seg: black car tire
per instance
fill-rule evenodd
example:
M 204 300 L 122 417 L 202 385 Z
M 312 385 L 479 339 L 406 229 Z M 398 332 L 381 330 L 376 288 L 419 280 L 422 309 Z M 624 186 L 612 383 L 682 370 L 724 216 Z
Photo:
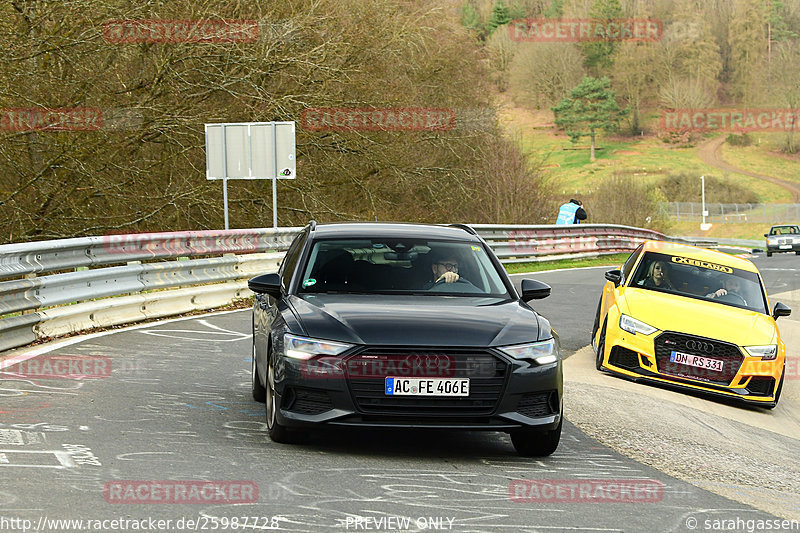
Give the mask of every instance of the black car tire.
M 255 342 L 253 344 L 251 369 L 252 391 L 253 399 L 258 402 L 263 403 L 266 401 L 266 390 L 259 380 L 257 368 Z
M 778 402 L 781 395 L 785 374 L 785 369 L 784 369 L 781 376 L 777 390 L 775 395 L 774 402 L 766 406 L 768 409 L 772 409 L 776 407 Z
M 278 407 L 275 401 L 274 366 L 272 357 L 268 357 L 267 382 L 265 400 L 265 408 L 267 428 L 270 439 L 275 442 L 280 443 L 290 443 L 290 431 L 287 427 L 280 424 L 277 419 L 277 413 Z
M 766 254 L 767 257 L 771 257 L 772 256 L 772 252 L 771 251 L 767 251 Z
M 511 433 L 511 439 L 515 449 L 519 455 L 529 457 L 542 457 L 551 455 L 557 449 L 562 431 L 563 417 L 563 412 L 558 425 L 554 430 L 540 431 L 542 430 L 518 430 Z
M 603 366 L 603 360 L 605 348 L 605 341 L 607 325 L 607 317 L 604 322 L 599 341 L 597 346 L 596 355 L 595 365 L 597 370 L 602 370 Z
M 600 314 L 601 310 L 602 298 L 602 294 L 598 303 L 595 317 L 592 329 L 590 341 L 593 348 L 596 348 L 596 335 L 599 328 Z

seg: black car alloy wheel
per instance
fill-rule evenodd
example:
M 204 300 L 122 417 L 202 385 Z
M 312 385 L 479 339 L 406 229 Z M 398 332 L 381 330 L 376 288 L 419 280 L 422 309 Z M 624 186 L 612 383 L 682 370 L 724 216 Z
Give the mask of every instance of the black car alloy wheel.
M 270 437 L 274 442 L 283 443 L 289 442 L 289 430 L 278 422 L 277 417 L 277 412 L 278 408 L 276 400 L 275 385 L 275 374 L 273 357 L 268 356 L 267 382 L 265 404 L 266 419 L 268 432 Z
M 265 402 L 266 396 L 266 391 L 259 379 L 257 371 L 256 352 L 255 343 L 253 343 L 251 371 L 252 389 L 252 395 L 254 400 L 260 402 Z

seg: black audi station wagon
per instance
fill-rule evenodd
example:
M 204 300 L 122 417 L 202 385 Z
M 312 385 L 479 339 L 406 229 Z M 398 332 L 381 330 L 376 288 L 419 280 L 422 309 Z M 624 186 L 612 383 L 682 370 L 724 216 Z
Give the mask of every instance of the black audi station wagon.
M 547 320 L 535 312 L 527 302 L 549 296 L 551 287 L 531 279 L 522 279 L 520 295 L 494 253 L 473 229 L 464 225 L 439 226 L 391 223 L 343 223 L 319 225 L 312 221 L 295 237 L 277 272 L 255 276 L 247 284 L 254 292 L 252 386 L 254 399 L 265 402 L 268 433 L 274 442 L 290 442 L 296 430 L 327 426 L 343 426 L 508 431 L 517 452 L 527 456 L 547 456 L 556 450 L 561 435 L 563 381 L 559 339 Z

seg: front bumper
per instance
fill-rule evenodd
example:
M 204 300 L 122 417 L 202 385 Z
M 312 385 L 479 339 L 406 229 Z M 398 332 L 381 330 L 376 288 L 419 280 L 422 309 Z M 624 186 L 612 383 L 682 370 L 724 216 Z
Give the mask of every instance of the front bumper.
M 470 379 L 470 395 L 466 397 L 445 397 L 391 396 L 385 394 L 384 383 L 386 375 L 362 376 L 353 377 L 347 373 L 328 375 L 313 375 L 304 362 L 286 358 L 278 359 L 276 370 L 276 399 L 280 407 L 277 414 L 279 423 L 288 427 L 341 426 L 467 430 L 512 431 L 527 428 L 551 430 L 558 426 L 562 412 L 563 378 L 561 361 L 543 366 L 513 359 L 493 349 L 454 349 L 445 351 L 457 363 L 450 377 Z M 433 357 L 433 353 L 395 348 L 381 352 L 413 353 L 418 357 Z M 375 349 L 346 357 L 351 360 L 365 353 L 375 354 Z
M 783 355 L 772 361 L 763 361 L 758 358 L 746 356 L 738 346 L 718 340 L 685 335 L 675 332 L 658 332 L 650 336 L 632 335 L 617 329 L 616 338 L 607 340 L 607 351 L 603 366 L 605 370 L 638 382 L 664 385 L 668 387 L 699 392 L 717 397 L 722 397 L 764 407 L 775 406 L 775 394 L 781 374 L 784 359 Z M 711 357 L 724 360 L 722 372 L 714 372 L 668 362 L 668 350 L 673 346 L 682 352 L 703 356 L 708 355 L 686 348 L 681 339 L 693 340 L 699 343 L 713 344 L 718 355 Z
M 771 243 L 766 243 L 766 251 L 770 253 L 793 252 L 800 252 L 800 241 L 795 241 L 791 242 Z

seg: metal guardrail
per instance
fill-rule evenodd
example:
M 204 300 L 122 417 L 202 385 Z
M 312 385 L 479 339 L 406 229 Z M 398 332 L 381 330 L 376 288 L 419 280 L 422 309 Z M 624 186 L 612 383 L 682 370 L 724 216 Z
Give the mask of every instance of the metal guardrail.
M 662 213 L 673 220 L 680 221 L 703 221 L 716 224 L 737 223 L 757 223 L 766 225 L 765 231 L 769 229 L 768 226 L 779 223 L 797 223 L 800 219 L 800 204 L 730 204 L 706 202 L 705 207 L 707 215 L 703 220 L 703 205 L 699 202 L 663 202 L 659 206 Z
M 0 351 L 24 346 L 40 339 L 89 329 L 178 314 L 225 305 L 235 298 L 249 296 L 245 281 L 258 273 L 274 270 L 294 237 L 301 228 L 264 229 L 115 235 L 0 245 L 0 287 Z M 480 224 L 471 226 L 490 244 L 503 263 L 530 262 L 628 252 L 646 240 L 679 240 L 651 230 L 613 225 L 556 226 L 552 225 L 497 225 Z M 700 245 L 713 245 L 712 240 Z

